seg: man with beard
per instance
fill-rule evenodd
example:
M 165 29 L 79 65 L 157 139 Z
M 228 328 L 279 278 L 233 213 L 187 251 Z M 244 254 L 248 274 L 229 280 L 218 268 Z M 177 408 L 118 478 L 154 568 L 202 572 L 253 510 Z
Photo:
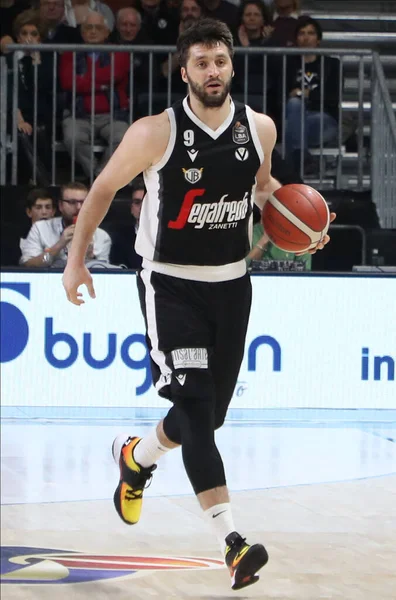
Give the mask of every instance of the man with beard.
M 77 182 L 72 182 L 62 186 L 58 206 L 60 216 L 42 220 L 37 220 L 33 223 L 28 235 L 21 249 L 22 253 L 20 264 L 25 267 L 46 267 L 63 268 L 66 264 L 69 247 L 73 237 L 76 225 L 75 224 L 82 206 L 88 193 L 88 189 L 84 184 Z M 96 228 L 88 243 L 84 257 L 85 263 L 94 260 L 108 262 L 111 245 L 111 238 L 102 228 Z
M 263 544 L 248 545 L 235 528 L 222 460 L 215 442 L 215 430 L 223 424 L 234 390 L 242 359 L 251 301 L 251 285 L 244 260 L 250 249 L 249 238 L 253 201 L 262 209 L 270 193 L 281 186 L 271 176 L 271 155 L 276 139 L 276 129 L 270 118 L 232 100 L 229 94 L 233 72 L 233 44 L 231 32 L 223 22 L 203 18 L 180 35 L 177 44 L 183 81 L 188 85 L 188 96 L 159 115 L 143 118 L 132 125 L 108 164 L 94 183 L 80 214 L 63 280 L 68 300 L 77 305 L 84 303 L 79 286 L 86 284 L 91 298 L 95 297 L 92 278 L 83 261 L 86 249 L 94 231 L 104 217 L 118 189 L 143 171 L 147 192 L 142 207 L 135 249 L 143 258 L 142 267 L 137 276 L 139 295 L 147 329 L 147 341 L 150 352 L 153 382 L 159 394 L 173 403 L 164 419 L 143 439 L 122 434 L 113 442 L 113 456 L 120 469 L 120 481 L 114 495 L 115 508 L 123 521 L 129 524 L 137 523 L 141 513 L 143 489 L 151 478 L 158 459 L 171 449 L 181 445 L 185 469 L 203 511 L 220 544 L 221 551 L 231 575 L 233 589 L 240 589 L 258 581 L 257 571 L 267 563 L 268 556 Z M 316 247 L 321 249 L 328 240 L 327 235 Z

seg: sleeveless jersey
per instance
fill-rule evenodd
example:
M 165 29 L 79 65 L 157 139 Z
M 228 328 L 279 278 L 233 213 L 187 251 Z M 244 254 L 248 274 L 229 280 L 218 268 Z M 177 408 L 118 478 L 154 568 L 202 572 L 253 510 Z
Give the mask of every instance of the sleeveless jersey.
M 251 109 L 244 104 L 231 101 L 229 116 L 216 131 L 209 128 L 190 109 L 187 97 L 167 110 L 171 128 L 170 137 L 166 151 L 160 162 L 144 172 L 147 194 L 143 202 L 136 243 L 136 251 L 146 259 L 175 265 L 218 266 L 244 260 L 250 249 L 255 179 L 256 174 L 264 158 Z

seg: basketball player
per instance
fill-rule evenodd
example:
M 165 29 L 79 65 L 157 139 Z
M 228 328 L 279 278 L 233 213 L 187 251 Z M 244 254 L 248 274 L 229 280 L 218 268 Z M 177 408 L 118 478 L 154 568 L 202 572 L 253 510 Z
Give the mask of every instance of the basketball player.
M 78 287 L 85 283 L 91 297 L 95 297 L 92 277 L 84 265 L 85 250 L 94 232 L 104 217 L 117 191 L 143 171 L 147 192 L 142 208 L 135 249 L 143 258 L 142 268 L 137 277 L 140 301 L 145 320 L 152 365 L 153 382 L 159 394 L 173 402 L 169 412 L 153 431 L 142 439 L 122 434 L 113 442 L 113 455 L 120 468 L 120 481 L 114 496 L 116 510 L 125 523 L 135 524 L 140 518 L 143 491 L 162 455 L 181 444 L 185 469 L 200 504 L 219 542 L 232 578 L 232 588 L 237 590 L 258 581 L 257 571 L 267 563 L 268 556 L 263 544 L 249 545 L 235 530 L 222 459 L 216 446 L 214 432 L 223 424 L 237 379 L 242 359 L 251 301 L 251 285 L 244 258 L 248 254 L 253 201 L 262 208 L 269 194 L 281 186 L 270 176 L 271 154 L 277 134 L 272 120 L 231 99 L 229 94 L 233 73 L 233 46 L 231 33 L 224 23 L 204 18 L 181 34 L 177 42 L 182 77 L 188 85 L 188 96 L 157 116 L 145 117 L 132 125 L 108 164 L 96 180 L 81 210 L 63 280 L 68 299 L 77 306 L 83 303 Z M 329 239 L 327 235 L 316 248 L 322 248 Z

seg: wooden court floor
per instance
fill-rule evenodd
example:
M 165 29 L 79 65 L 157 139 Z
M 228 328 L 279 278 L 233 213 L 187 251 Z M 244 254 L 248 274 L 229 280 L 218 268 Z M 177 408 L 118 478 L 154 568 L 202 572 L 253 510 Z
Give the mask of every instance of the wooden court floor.
M 266 544 L 270 557 L 258 583 L 237 593 L 231 590 L 228 572 L 221 564 L 216 540 L 203 520 L 196 499 L 190 494 L 172 494 L 172 471 L 168 480 L 168 495 L 146 496 L 141 521 L 131 528 L 121 522 L 114 510 L 111 498 L 26 503 L 6 502 L 1 509 L 3 559 L 1 600 L 58 600 L 81 599 L 110 600 L 186 599 L 197 600 L 229 600 L 236 598 L 299 600 L 317 600 L 323 598 L 346 600 L 396 600 L 396 474 L 329 483 L 316 483 L 231 492 L 236 527 L 251 542 L 259 541 Z M 12 467 L 16 460 L 6 445 L 2 485 L 11 486 L 15 494 L 28 492 L 20 472 Z M 109 470 L 95 470 L 95 479 L 89 483 L 97 497 L 108 482 Z M 54 483 L 45 457 L 47 465 L 41 472 L 49 490 Z M 89 461 L 82 461 L 81 470 L 89 469 Z M 25 447 L 27 469 L 29 469 L 29 454 Z M 35 486 L 35 478 L 29 478 L 29 486 Z M 393 452 L 394 444 L 386 451 Z

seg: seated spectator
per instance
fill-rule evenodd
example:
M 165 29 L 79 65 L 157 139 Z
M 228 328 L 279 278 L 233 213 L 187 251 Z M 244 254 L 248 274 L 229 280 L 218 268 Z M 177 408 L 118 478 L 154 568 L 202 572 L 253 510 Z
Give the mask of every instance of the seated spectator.
M 56 212 L 56 207 L 54 199 L 46 188 L 35 188 L 30 190 L 27 196 L 26 205 L 26 213 L 30 221 L 30 226 L 31 226 L 38 221 L 50 219 L 54 217 Z M 24 250 L 24 245 L 26 242 L 26 238 L 20 238 L 20 248 L 23 255 Z
M 115 28 L 109 40 L 113 43 L 136 45 L 152 44 L 153 42 L 149 37 L 146 31 L 142 25 L 142 18 L 140 13 L 136 8 L 128 7 L 119 9 L 116 15 Z
M 130 211 L 132 218 L 130 222 L 126 224 L 123 228 L 118 230 L 112 237 L 113 241 L 111 252 L 111 263 L 118 265 L 124 265 L 130 269 L 137 269 L 141 267 L 142 261 L 142 257 L 135 252 L 135 242 L 138 229 L 140 216 L 142 205 L 146 191 L 143 178 L 138 176 L 133 182 L 132 187 L 132 196 L 131 200 Z
M 18 74 L 19 78 L 18 85 L 18 106 L 17 113 L 18 141 L 20 148 L 22 162 L 21 167 L 25 172 L 28 180 L 31 175 L 31 169 L 34 161 L 33 132 L 35 105 L 35 71 L 37 67 L 37 112 L 36 116 L 37 130 L 37 145 L 36 178 L 40 185 L 49 185 L 49 179 L 50 157 L 49 150 L 51 146 L 52 108 L 52 57 L 50 53 L 34 51 L 32 52 L 23 52 L 19 61 Z M 19 44 L 39 44 L 41 39 L 42 24 L 36 11 L 30 10 L 19 14 L 14 23 L 14 36 Z M 30 165 L 30 169 L 26 169 L 26 165 Z M 12 60 L 12 56 L 8 57 Z
M 75 223 L 82 205 L 88 193 L 88 189 L 82 183 L 70 183 L 62 187 L 58 206 L 61 216 L 44 220 L 38 220 L 32 226 L 24 243 L 20 264 L 26 267 L 45 267 L 62 268 L 66 265 L 68 252 L 74 233 Z M 111 240 L 108 234 L 99 227 L 94 233 L 92 241 L 88 248 L 86 256 L 86 264 L 94 260 L 108 263 L 111 245 Z
M 295 33 L 296 21 L 299 16 L 300 0 L 274 0 L 273 5 L 274 11 L 272 19 L 272 24 L 273 30 L 270 42 L 272 46 L 282 47 L 293 46 L 295 41 Z
M 265 45 L 270 37 L 273 30 L 270 23 L 270 18 L 266 8 L 261 0 L 245 0 L 241 8 L 240 23 L 237 30 L 236 44 L 244 47 Z
M 112 9 L 105 3 L 100 0 L 64 0 L 65 10 L 65 19 L 68 25 L 72 27 L 76 27 L 84 22 L 91 11 L 97 12 L 103 16 L 107 23 L 108 28 L 112 31 L 115 24 L 115 18 Z
M 73 44 L 82 42 L 81 36 L 79 30 L 64 23 L 65 11 L 64 0 L 39 0 L 38 7 L 38 16 L 40 24 L 41 34 L 41 43 L 50 43 L 59 44 L 68 43 Z M 15 43 L 14 33 L 12 28 L 4 27 L 4 31 L 7 31 L 7 35 L 2 33 L 0 43 L 2 53 L 7 53 L 7 46 L 11 43 Z M 14 6 L 18 7 L 18 9 L 13 11 L 15 18 L 22 12 L 19 7 L 24 6 L 31 10 L 28 2 L 17 2 Z M 3 33 L 3 23 L 2 25 L 2 31 Z
M 178 34 L 178 14 L 176 9 L 170 9 L 166 4 L 165 0 L 138 0 L 137 7 L 142 17 L 142 23 L 148 36 L 155 44 L 164 45 L 175 45 Z
M 226 0 L 203 0 L 205 15 L 207 17 L 213 18 L 224 22 L 227 24 L 231 31 L 235 31 L 237 27 L 238 19 L 238 9 L 236 5 L 231 3 Z
M 114 150 L 121 141 L 128 128 L 128 104 L 127 88 L 129 69 L 129 54 L 120 52 L 114 53 L 114 112 L 112 126 L 112 134 L 113 147 L 110 147 L 111 131 L 110 98 L 112 68 L 111 63 L 111 56 L 109 52 L 98 51 L 94 53 L 78 52 L 76 56 L 76 119 L 74 124 L 72 115 L 73 63 L 73 52 L 65 52 L 61 58 L 60 80 L 63 90 L 70 92 L 67 108 L 63 122 L 64 144 L 71 155 L 74 144 L 76 159 L 82 167 L 87 177 L 91 177 L 91 160 L 94 175 L 98 174 L 107 162 Z M 105 44 L 110 32 L 107 23 L 102 15 L 92 11 L 80 28 L 84 42 L 88 44 Z M 94 136 L 106 142 L 108 146 L 105 151 L 99 166 L 91 151 L 91 117 L 92 103 L 94 103 Z M 95 70 L 95 93 L 92 98 L 92 73 L 93 65 Z
M 13 33 L 13 25 L 15 20 L 20 13 L 31 8 L 29 0 L 0 0 L 0 50 L 2 54 L 7 54 L 7 46 L 14 43 Z
M 307 148 L 320 145 L 320 125 L 321 119 L 320 106 L 320 98 L 321 80 L 323 80 L 323 143 L 335 141 L 338 130 L 339 76 L 339 59 L 324 55 L 323 72 L 321 70 L 321 58 L 314 53 L 315 48 L 319 46 L 322 35 L 322 29 L 317 21 L 309 17 L 301 17 L 298 21 L 296 31 L 296 45 L 301 48 L 313 48 L 313 54 L 304 55 L 304 76 L 302 72 L 300 56 L 290 57 L 287 64 L 287 93 L 288 97 L 286 109 L 286 150 L 296 166 L 300 164 L 301 151 L 304 153 L 305 171 L 314 170 L 315 166 Z M 303 106 L 305 119 L 304 134 L 304 140 L 301 139 L 301 122 Z M 304 106 L 302 100 L 303 92 L 305 97 Z
M 260 47 L 267 46 L 272 32 L 269 15 L 266 7 L 261 0 L 245 0 L 241 8 L 240 23 L 237 29 L 235 37 L 235 45 L 246 47 Z M 262 111 L 263 107 L 262 95 L 263 93 L 263 77 L 265 61 L 262 55 L 249 55 L 248 60 L 248 102 L 254 110 Z M 243 93 L 245 85 L 245 54 L 236 54 L 234 60 L 234 65 L 235 73 L 233 87 L 233 91 L 237 93 Z M 274 66 L 275 62 L 273 56 L 267 56 L 267 71 L 265 75 L 267 79 L 267 113 L 272 113 L 268 105 L 268 101 L 273 95 L 273 88 L 275 84 Z M 257 98 L 250 98 L 254 94 Z
M 142 26 L 142 18 L 140 13 L 135 8 L 127 7 L 119 10 L 116 15 L 116 23 L 115 28 L 110 38 L 110 42 L 113 43 L 133 46 L 144 45 L 149 45 L 153 43 L 148 36 L 146 31 Z M 147 89 L 149 77 L 149 62 L 147 53 L 134 53 L 133 58 L 134 93 L 136 94 L 139 90 Z
M 312 262 L 312 255 L 308 253 L 301 255 L 297 255 L 291 252 L 287 252 L 280 249 L 271 242 L 265 232 L 261 222 L 257 222 L 253 227 L 252 249 L 245 260 L 252 271 L 269 271 L 304 271 L 311 270 Z
M 178 31 L 179 35 L 203 16 L 203 8 L 200 0 L 182 0 L 180 6 L 180 21 Z M 172 55 L 171 67 L 172 81 L 172 92 L 179 94 L 185 94 L 187 90 L 186 85 L 182 80 L 180 74 L 180 67 L 177 53 Z M 161 66 L 161 72 L 166 81 L 164 87 L 167 86 L 167 82 L 169 73 L 169 60 L 165 60 Z
M 293 253 L 281 250 L 274 245 L 265 234 L 261 221 L 261 212 L 254 206 L 253 215 L 253 227 L 252 248 L 246 259 L 248 265 L 251 270 L 267 270 L 302 271 L 311 270 L 312 255 L 308 253 L 298 256 Z M 294 183 L 303 183 L 298 171 L 294 169 L 287 159 L 283 159 L 275 147 L 272 154 L 272 165 L 271 174 L 283 185 Z
M 46 34 L 43 40 L 44 43 L 63 44 L 74 44 L 82 42 L 81 36 L 79 30 L 65 23 L 65 5 L 64 0 L 39 0 L 39 10 L 40 18 L 46 30 Z
M 0 50 L 3 54 L 7 53 L 7 45 L 14 43 L 13 34 L 13 23 L 17 16 L 22 12 L 31 8 L 29 0 L 0 0 Z

